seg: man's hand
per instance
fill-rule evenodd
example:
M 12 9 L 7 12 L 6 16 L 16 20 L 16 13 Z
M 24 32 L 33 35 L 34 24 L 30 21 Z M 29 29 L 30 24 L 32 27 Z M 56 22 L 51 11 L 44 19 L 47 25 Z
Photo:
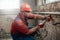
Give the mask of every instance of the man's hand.
M 50 21 L 51 19 L 49 15 L 46 15 L 45 18 L 47 21 Z
M 46 22 L 46 20 L 45 20 L 37 25 L 41 28 L 43 28 Z
M 38 26 L 41 28 L 45 27 L 44 26 L 44 24 L 39 24 Z

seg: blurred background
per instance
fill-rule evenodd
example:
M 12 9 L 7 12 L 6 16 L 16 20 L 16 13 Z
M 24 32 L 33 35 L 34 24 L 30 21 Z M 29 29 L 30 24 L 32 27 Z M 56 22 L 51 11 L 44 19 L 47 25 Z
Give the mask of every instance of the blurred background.
M 22 3 L 26 3 L 30 4 L 33 11 L 32 10 L 33 13 L 42 15 L 51 14 L 54 20 L 52 23 L 52 21 L 47 23 L 46 24 L 44 28 L 42 29 L 40 29 L 41 34 L 40 32 L 42 38 L 44 38 L 42 40 L 60 40 L 60 0 L 0 0 L 0 40 L 12 40 L 11 35 L 10 37 L 10 33 L 11 23 L 16 16 L 19 12 L 20 6 Z M 39 22 L 41 21 L 39 20 L 33 19 L 29 20 L 31 19 L 28 20 L 29 26 L 33 26 Z M 40 36 L 40 34 L 37 38 L 36 36 L 36 40 L 41 40 Z

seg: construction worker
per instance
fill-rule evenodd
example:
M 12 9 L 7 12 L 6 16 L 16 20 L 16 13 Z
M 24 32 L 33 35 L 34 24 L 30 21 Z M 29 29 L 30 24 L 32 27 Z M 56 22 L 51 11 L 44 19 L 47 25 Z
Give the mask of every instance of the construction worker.
M 31 9 L 29 4 L 25 3 L 23 3 L 20 8 L 20 14 L 19 12 L 17 16 L 12 23 L 11 28 L 11 35 L 13 40 L 35 40 L 34 35 L 33 37 L 34 34 L 33 33 L 38 29 L 42 26 L 41 25 L 37 25 L 34 27 L 30 29 L 28 26 L 28 24 L 27 20 L 30 19 L 45 19 L 45 17 L 48 21 L 50 18 L 49 16 L 45 16 L 34 14 L 31 13 L 32 10 Z M 43 24 L 42 23 L 42 25 L 43 25 Z

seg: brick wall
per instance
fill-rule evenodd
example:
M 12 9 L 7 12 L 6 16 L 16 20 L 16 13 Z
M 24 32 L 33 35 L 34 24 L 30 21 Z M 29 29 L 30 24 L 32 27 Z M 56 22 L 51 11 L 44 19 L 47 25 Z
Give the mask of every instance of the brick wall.
M 38 7 L 38 11 L 45 12 L 59 12 L 60 10 L 60 0 L 59 2 L 55 2 L 47 4 L 46 4 L 39 6 Z
M 41 39 L 42 38 L 42 40 L 56 40 L 60 40 L 60 15 L 52 15 L 52 16 L 54 20 L 55 21 L 46 22 L 45 27 L 41 29 L 40 30 L 41 35 L 40 36 L 35 37 L 38 39 L 35 40 L 41 40 Z M 39 37 L 41 36 L 43 37 Z M 45 37 L 44 38 L 44 36 L 45 36 Z

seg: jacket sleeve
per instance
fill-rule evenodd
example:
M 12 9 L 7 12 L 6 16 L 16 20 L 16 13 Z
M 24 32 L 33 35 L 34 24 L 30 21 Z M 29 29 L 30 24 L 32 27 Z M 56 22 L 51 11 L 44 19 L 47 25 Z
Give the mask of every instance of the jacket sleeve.
M 35 14 L 29 13 L 31 14 L 26 14 L 26 17 L 30 19 L 34 19 L 35 18 Z
M 16 20 L 17 27 L 16 28 L 17 31 L 24 34 L 28 33 L 29 31 L 28 27 L 20 20 Z

